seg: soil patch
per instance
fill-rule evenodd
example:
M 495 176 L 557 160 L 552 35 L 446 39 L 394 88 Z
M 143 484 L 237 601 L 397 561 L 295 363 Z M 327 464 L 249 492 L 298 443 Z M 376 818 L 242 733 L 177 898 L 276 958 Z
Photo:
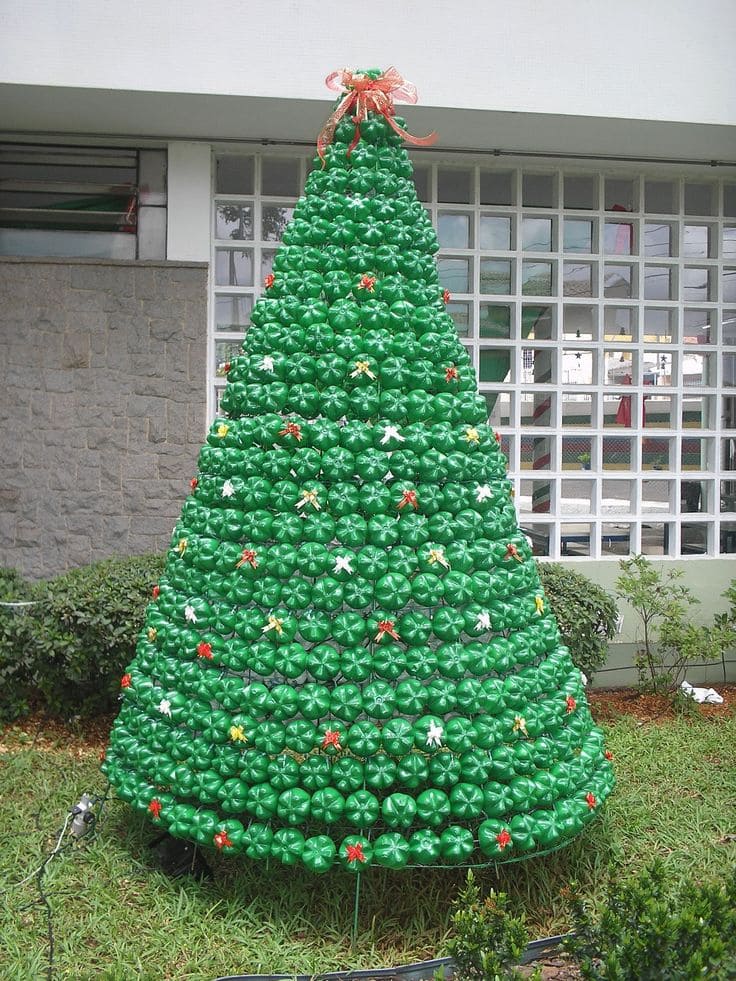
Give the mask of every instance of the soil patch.
M 612 722 L 624 716 L 631 716 L 643 723 L 655 723 L 668 721 L 683 713 L 676 707 L 671 696 L 639 693 L 636 689 L 625 689 L 598 689 L 587 692 L 592 714 L 597 722 Z M 687 710 L 693 713 L 693 717 L 710 718 L 728 718 L 736 714 L 736 684 L 717 684 L 712 686 L 725 699 L 721 705 L 692 703 Z

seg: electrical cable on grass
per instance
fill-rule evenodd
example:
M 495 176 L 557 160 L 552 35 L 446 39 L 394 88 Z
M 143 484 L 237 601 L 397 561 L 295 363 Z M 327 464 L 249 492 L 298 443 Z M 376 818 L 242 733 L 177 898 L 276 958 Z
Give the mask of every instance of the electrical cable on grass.
M 88 841 L 94 840 L 101 822 L 105 804 L 110 798 L 111 785 L 109 780 L 103 794 L 91 796 L 85 793 L 77 804 L 68 811 L 53 848 L 47 853 L 39 867 L 18 882 L 12 883 L 0 892 L 1 896 L 35 878 L 39 896 L 34 902 L 21 907 L 19 912 L 23 912 L 37 905 L 43 905 L 46 912 L 48 949 L 46 976 L 48 981 L 53 981 L 54 971 L 55 938 L 53 922 L 53 910 L 48 896 L 43 887 L 43 879 L 48 867 L 55 857 L 73 846 L 81 840 Z M 40 832 L 40 810 L 35 816 L 37 828 Z M 70 838 L 62 844 L 68 828 Z

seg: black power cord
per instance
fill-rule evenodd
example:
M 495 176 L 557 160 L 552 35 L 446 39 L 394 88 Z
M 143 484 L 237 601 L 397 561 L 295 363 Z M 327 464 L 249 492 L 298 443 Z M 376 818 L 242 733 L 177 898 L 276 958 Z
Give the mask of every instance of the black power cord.
M 38 899 L 20 908 L 20 913 L 39 905 L 44 907 L 46 916 L 47 950 L 47 964 L 46 973 L 47 981 L 53 981 L 54 971 L 55 938 L 53 920 L 53 911 L 49 897 L 43 886 L 43 881 L 47 868 L 56 856 L 72 848 L 83 838 L 87 841 L 93 840 L 96 836 L 101 820 L 105 804 L 110 798 L 111 786 L 109 782 L 102 795 L 83 794 L 78 803 L 69 810 L 62 826 L 55 834 L 56 844 L 45 855 L 39 867 L 21 880 L 0 891 L 0 896 L 34 879 L 39 895 Z M 33 816 L 39 833 L 43 831 L 40 824 L 40 810 Z

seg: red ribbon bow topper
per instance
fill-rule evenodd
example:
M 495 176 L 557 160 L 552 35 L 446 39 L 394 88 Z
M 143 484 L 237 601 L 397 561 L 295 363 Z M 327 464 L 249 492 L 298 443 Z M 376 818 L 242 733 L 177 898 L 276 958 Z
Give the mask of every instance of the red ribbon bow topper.
M 227 831 L 223 830 L 214 835 L 214 842 L 219 851 L 226 847 L 233 847 L 233 843 L 229 838 Z
M 203 641 L 198 644 L 197 649 L 197 656 L 207 660 L 212 660 L 213 656 L 211 644 Z
M 595 796 L 592 792 L 588 792 L 585 799 L 589 809 L 592 810 L 597 806 L 597 800 Z
M 378 631 L 375 637 L 375 642 L 379 643 L 383 636 L 387 635 L 391 637 L 395 640 L 399 640 L 399 637 L 396 631 L 394 622 L 389 620 L 381 620 L 378 624 Z
M 159 819 L 161 813 L 162 805 L 158 799 L 154 798 L 150 802 L 148 806 L 148 811 L 152 815 L 154 819 Z
M 566 696 L 566 710 L 567 714 L 574 712 L 577 704 L 575 698 L 571 695 Z
M 497 842 L 501 851 L 503 851 L 511 842 L 511 836 L 508 830 L 504 828 L 496 837 Z
M 129 688 L 132 683 L 132 675 L 129 673 L 125 673 L 121 679 L 121 688 Z
M 326 147 L 332 143 L 337 125 L 348 112 L 352 111 L 351 118 L 355 126 L 353 139 L 347 150 L 348 157 L 360 139 L 360 126 L 368 117 L 369 110 L 382 115 L 397 135 L 414 146 L 430 146 L 437 138 L 437 134 L 433 132 L 424 137 L 414 137 L 395 122 L 394 101 L 417 104 L 417 88 L 402 77 L 394 67 L 390 67 L 376 78 L 346 69 L 334 72 L 327 76 L 325 83 L 329 89 L 344 94 L 337 107 L 326 122 L 317 139 L 317 152 L 324 165 Z

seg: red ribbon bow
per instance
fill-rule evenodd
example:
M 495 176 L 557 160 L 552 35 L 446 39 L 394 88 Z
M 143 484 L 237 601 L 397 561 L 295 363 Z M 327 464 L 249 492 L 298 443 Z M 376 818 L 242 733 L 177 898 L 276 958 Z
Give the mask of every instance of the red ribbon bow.
M 249 563 L 254 570 L 258 567 L 257 554 L 255 550 L 246 548 L 242 552 L 240 560 L 237 562 L 235 567 L 238 568 Z
M 340 732 L 337 730 L 331 730 L 327 729 L 325 733 L 322 742 L 322 748 L 326 749 L 331 746 L 338 750 L 342 748 L 340 744 Z
M 299 424 L 292 422 L 287 422 L 283 429 L 279 431 L 278 435 L 283 436 L 291 436 L 300 442 L 302 438 L 301 428 Z
M 410 505 L 416 510 L 418 509 L 418 501 L 417 492 L 414 490 L 404 490 L 402 493 L 402 497 L 397 506 L 398 509 L 403 509 L 405 506 Z
M 396 631 L 394 622 L 389 620 L 382 620 L 378 622 L 378 631 L 375 637 L 375 642 L 380 642 L 383 636 L 387 635 L 391 637 L 395 640 L 399 640 L 399 636 Z
M 356 862 L 366 863 L 366 858 L 363 849 L 362 841 L 354 844 L 346 844 L 346 860 L 350 862 L 358 861 Z
M 393 66 L 376 78 L 346 69 L 331 73 L 325 80 L 327 87 L 344 95 L 320 132 L 317 142 L 317 151 L 324 164 L 326 147 L 332 142 L 337 125 L 348 112 L 353 110 L 352 120 L 355 125 L 354 137 L 347 151 L 348 157 L 360 139 L 360 125 L 367 119 L 369 111 L 381 114 L 392 128 L 401 138 L 415 146 L 428 146 L 435 142 L 437 134 L 433 132 L 424 137 L 415 137 L 398 125 L 394 118 L 394 101 L 417 104 L 417 88 L 401 76 Z

